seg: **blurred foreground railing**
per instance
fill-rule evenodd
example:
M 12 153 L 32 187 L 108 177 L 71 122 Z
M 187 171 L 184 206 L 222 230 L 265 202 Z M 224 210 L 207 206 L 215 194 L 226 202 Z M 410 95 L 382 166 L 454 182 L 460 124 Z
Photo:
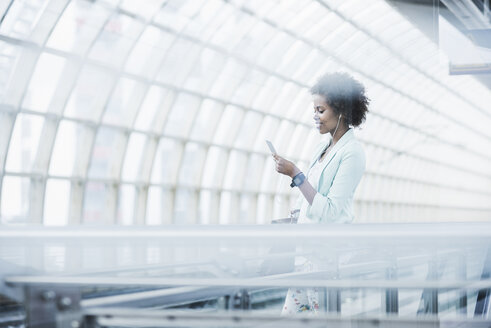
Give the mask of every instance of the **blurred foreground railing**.
M 0 295 L 19 304 L 24 315 L 19 320 L 19 310 L 10 316 L 5 310 L 0 327 L 12 327 L 15 322 L 20 326 L 25 319 L 28 327 L 193 327 L 297 326 L 308 322 L 309 326 L 324 326 L 328 323 L 340 328 L 355 323 L 360 327 L 410 327 L 416 323 L 421 327 L 456 326 L 489 327 L 491 244 L 491 224 L 346 225 L 201 226 L 82 228 L 5 228 L 0 231 Z M 318 288 L 321 308 L 317 316 L 285 318 L 280 315 L 287 288 L 314 288 Z M 315 264 L 310 272 L 294 272 L 294 260 L 300 258 Z

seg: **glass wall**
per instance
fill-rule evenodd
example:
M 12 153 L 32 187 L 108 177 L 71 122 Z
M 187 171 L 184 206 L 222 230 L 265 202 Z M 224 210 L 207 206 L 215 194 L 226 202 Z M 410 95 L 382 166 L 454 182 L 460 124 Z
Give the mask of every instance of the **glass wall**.
M 0 213 L 2 224 L 32 223 L 48 225 L 109 224 L 125 225 L 270 223 L 271 219 L 287 216 L 298 191 L 289 188 L 290 179 L 277 175 L 264 139 L 272 140 L 279 153 L 304 170 L 321 138 L 314 127 L 309 87 L 325 72 L 343 71 L 351 74 L 365 85 L 371 104 L 366 123 L 355 133 L 362 142 L 367 156 L 367 169 L 355 196 L 355 222 L 480 221 L 491 218 L 491 110 L 491 92 L 471 76 L 449 76 L 446 57 L 435 44 L 385 1 L 319 1 L 161 0 L 149 1 L 113 0 L 11 0 L 0 4 Z

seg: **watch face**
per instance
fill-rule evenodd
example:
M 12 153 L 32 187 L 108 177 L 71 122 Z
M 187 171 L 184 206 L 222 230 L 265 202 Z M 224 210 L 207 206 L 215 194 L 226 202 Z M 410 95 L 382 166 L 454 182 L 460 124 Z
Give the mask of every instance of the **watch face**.
M 294 184 L 297 186 L 301 185 L 305 178 L 303 174 L 298 174 L 300 175 L 295 176 L 293 180 Z
M 303 183 L 305 179 L 305 175 L 303 173 L 299 173 L 299 174 L 295 176 L 292 180 L 292 183 L 289 185 L 292 187 L 298 186 L 302 184 Z

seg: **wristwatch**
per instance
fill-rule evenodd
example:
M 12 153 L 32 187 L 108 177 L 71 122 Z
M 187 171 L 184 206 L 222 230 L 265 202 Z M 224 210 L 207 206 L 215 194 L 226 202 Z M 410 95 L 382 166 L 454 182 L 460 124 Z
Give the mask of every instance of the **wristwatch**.
M 292 182 L 290 185 L 290 187 L 297 187 L 301 185 L 305 180 L 305 175 L 301 172 L 299 173 L 293 177 Z

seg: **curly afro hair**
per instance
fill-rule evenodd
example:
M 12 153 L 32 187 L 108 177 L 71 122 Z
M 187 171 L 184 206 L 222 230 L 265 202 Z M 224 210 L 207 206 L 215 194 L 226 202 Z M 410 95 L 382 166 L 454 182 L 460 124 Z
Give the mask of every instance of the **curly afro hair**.
M 347 124 L 357 127 L 365 121 L 368 110 L 368 106 L 370 101 L 366 96 L 364 86 L 347 73 L 329 73 L 320 77 L 316 84 L 310 89 L 312 95 L 316 94 L 324 97 L 328 105 L 334 110 L 336 114 L 342 114 Z

